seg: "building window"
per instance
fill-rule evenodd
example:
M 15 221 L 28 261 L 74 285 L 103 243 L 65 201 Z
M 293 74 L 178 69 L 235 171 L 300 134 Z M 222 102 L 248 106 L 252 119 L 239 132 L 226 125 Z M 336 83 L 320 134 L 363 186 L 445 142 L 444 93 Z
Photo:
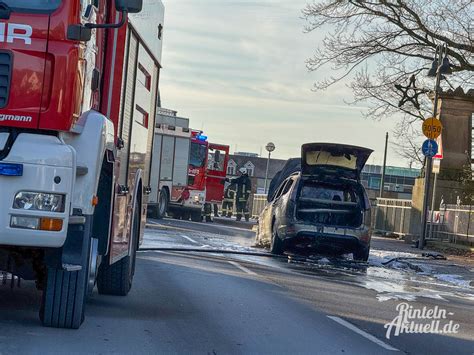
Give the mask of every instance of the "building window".
M 382 178 L 371 176 L 369 176 L 368 183 L 368 188 L 371 189 L 380 189 L 381 179 Z
M 235 175 L 236 168 L 236 164 L 232 159 L 230 160 L 229 160 L 227 168 L 227 175 Z
M 151 76 L 145 68 L 139 63 L 138 66 L 137 77 L 137 79 L 149 92 L 151 88 Z
M 248 161 L 244 166 L 247 170 L 247 172 L 249 176 L 254 176 L 254 171 L 255 167 L 252 162 Z
M 135 120 L 146 128 L 148 128 L 149 114 L 142 108 L 138 105 L 136 105 L 136 115 Z

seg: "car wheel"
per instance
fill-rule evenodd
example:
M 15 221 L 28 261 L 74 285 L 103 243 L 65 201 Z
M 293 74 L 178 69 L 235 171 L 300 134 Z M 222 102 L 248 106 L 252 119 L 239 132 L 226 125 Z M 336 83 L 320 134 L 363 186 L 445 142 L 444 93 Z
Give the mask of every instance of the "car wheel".
M 357 261 L 360 261 L 367 262 L 369 257 L 370 250 L 370 246 L 364 247 L 362 246 L 353 252 L 353 259 Z
M 278 234 L 275 227 L 273 227 L 272 230 L 272 235 L 271 242 L 270 251 L 272 254 L 279 255 L 283 254 L 284 250 L 284 247 L 283 242 L 278 235 Z

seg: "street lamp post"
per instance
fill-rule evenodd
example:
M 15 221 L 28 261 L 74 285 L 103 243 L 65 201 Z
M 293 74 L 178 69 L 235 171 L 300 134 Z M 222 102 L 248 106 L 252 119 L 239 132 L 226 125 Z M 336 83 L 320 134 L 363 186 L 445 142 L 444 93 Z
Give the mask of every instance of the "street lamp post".
M 451 74 L 451 71 L 449 61 L 447 57 L 447 45 L 445 44 L 437 46 L 434 60 L 433 60 L 431 68 L 428 73 L 428 77 L 435 77 L 436 79 L 434 93 L 434 98 L 433 117 L 436 118 L 438 111 L 438 100 L 441 78 L 443 74 Z M 422 220 L 422 229 L 418 245 L 419 249 L 423 249 L 425 244 L 427 229 L 428 213 L 429 206 L 430 184 L 432 169 L 432 157 L 426 155 L 425 172 L 424 195 L 423 199 Z
M 379 193 L 379 197 L 382 198 L 383 198 L 384 188 L 385 181 L 386 165 L 387 154 L 388 140 L 389 135 L 387 131 L 386 133 L 385 142 L 384 156 L 383 163 L 383 168 L 382 172 L 380 189 Z
M 269 169 L 269 165 L 271 156 L 271 154 L 275 149 L 275 144 L 271 142 L 269 142 L 265 147 L 265 148 L 268 152 L 268 157 L 267 161 L 265 177 L 264 188 L 264 192 L 266 195 L 267 191 L 267 182 Z

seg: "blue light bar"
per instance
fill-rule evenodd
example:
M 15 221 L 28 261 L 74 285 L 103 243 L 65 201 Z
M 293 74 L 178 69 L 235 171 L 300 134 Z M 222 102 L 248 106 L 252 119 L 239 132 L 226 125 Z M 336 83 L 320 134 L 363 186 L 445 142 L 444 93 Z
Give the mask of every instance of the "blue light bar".
M 22 176 L 23 174 L 23 164 L 2 163 L 1 163 L 0 164 L 0 175 L 7 176 Z
M 205 141 L 209 138 L 207 136 L 203 135 L 200 135 L 196 136 L 197 139 L 201 141 Z

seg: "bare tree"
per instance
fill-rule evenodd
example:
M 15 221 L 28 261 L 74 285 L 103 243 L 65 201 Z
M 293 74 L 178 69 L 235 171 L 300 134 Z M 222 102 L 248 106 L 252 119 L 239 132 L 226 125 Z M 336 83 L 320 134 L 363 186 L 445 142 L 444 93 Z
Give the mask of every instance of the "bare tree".
M 407 117 L 403 117 L 398 121 L 393 133 L 395 140 L 396 141 L 391 143 L 396 147 L 396 153 L 407 161 L 409 167 L 421 167 L 424 163 L 424 156 L 421 151 L 421 148 L 423 140 L 422 135 L 418 126 L 413 124 L 413 119 Z
M 401 92 L 395 88 L 395 84 L 406 84 L 411 75 L 416 75 L 418 88 L 433 88 L 433 81 L 426 77 L 426 70 L 430 68 L 438 44 L 444 43 L 448 44 L 448 54 L 454 75 L 442 83 L 451 87 L 462 86 L 467 89 L 474 86 L 474 2 L 470 0 L 321 0 L 307 5 L 302 14 L 307 21 L 306 32 L 321 30 L 327 31 L 321 47 L 317 49 L 313 57 L 307 60 L 307 66 L 310 71 L 323 71 L 330 67 L 335 74 L 314 84 L 314 90 L 326 89 L 336 82 L 351 76 L 353 80 L 350 85 L 354 94 L 353 104 L 361 101 L 368 102 L 369 108 L 363 115 L 375 119 L 403 117 L 397 130 L 400 142 L 407 152 L 407 158 L 413 161 L 415 144 L 413 130 L 406 127 L 431 116 L 432 104 L 426 95 L 421 95 L 419 108 L 409 104 L 399 107 Z M 406 148 L 404 144 L 408 139 L 410 144 Z

